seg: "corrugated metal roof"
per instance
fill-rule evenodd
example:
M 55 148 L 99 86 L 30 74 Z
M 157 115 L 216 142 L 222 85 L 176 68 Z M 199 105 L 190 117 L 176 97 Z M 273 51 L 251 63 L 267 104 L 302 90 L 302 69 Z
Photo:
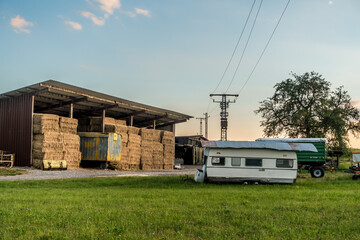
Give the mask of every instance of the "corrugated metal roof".
M 203 147 L 212 148 L 226 148 L 249 149 L 270 149 L 284 151 L 303 151 L 318 152 L 314 145 L 309 143 L 289 143 L 273 141 L 203 141 L 202 144 Z
M 163 126 L 188 121 L 192 116 L 169 110 L 155 107 L 131 101 L 75 86 L 52 80 L 49 80 L 26 87 L 5 93 L 0 94 L 0 101 L 2 100 L 24 95 L 35 95 L 34 112 L 45 113 L 51 113 L 61 115 L 68 115 L 71 103 L 74 107 L 73 110 L 75 119 L 84 116 L 101 116 L 102 110 L 106 110 L 106 116 L 121 119 L 129 119 L 130 116 L 133 116 L 133 126 L 142 127 L 151 127 L 155 120 L 157 126 Z
M 288 142 L 307 142 L 311 143 L 316 142 L 327 142 L 327 139 L 325 138 L 259 138 L 254 141 L 271 141 Z

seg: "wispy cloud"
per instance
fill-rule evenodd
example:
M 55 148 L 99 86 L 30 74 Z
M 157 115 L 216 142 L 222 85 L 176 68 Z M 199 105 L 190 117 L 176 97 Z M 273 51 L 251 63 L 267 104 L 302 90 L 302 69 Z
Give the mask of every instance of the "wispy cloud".
M 87 18 L 92 20 L 94 24 L 98 25 L 99 26 L 103 26 L 105 23 L 105 19 L 101 18 L 99 18 L 94 14 L 90 12 L 86 11 L 84 11 L 80 12 L 81 15 Z
M 30 29 L 28 29 L 28 27 L 32 27 L 35 25 L 31 22 L 26 21 L 24 18 L 23 18 L 18 15 L 16 17 L 11 19 L 10 24 L 13 28 L 13 30 L 17 33 L 23 32 L 28 34 L 31 33 Z
M 120 0 L 94 0 L 97 2 L 101 4 L 100 7 L 101 10 L 111 15 L 113 14 L 115 9 L 119 9 L 121 6 Z
M 151 17 L 151 15 L 150 11 L 145 9 L 135 8 L 135 12 L 132 11 L 122 12 L 126 15 L 132 18 L 134 18 L 138 16 L 138 15 L 142 15 L 147 17 Z
M 135 8 L 135 10 L 136 14 L 141 15 L 148 17 L 151 17 L 150 11 L 145 9 Z
M 82 25 L 79 23 L 71 21 L 65 21 L 64 23 L 67 25 L 71 26 L 73 29 L 78 30 L 82 30 Z
M 328 3 L 330 5 L 334 4 L 332 3 L 334 2 L 330 0 Z

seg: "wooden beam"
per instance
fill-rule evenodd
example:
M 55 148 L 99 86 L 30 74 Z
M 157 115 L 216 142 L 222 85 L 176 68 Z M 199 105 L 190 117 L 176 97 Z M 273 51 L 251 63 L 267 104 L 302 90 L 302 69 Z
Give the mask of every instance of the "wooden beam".
M 148 118 L 144 120 L 140 121 L 137 121 L 133 124 L 139 124 L 149 122 L 153 122 L 151 121 L 157 120 L 168 117 L 168 116 L 167 112 L 166 114 L 158 116 L 152 118 Z
M 129 117 L 138 115 L 146 112 L 145 110 L 141 110 L 139 111 L 134 111 L 128 114 L 121 115 L 117 118 L 120 119 L 124 119 Z
M 68 101 L 61 102 L 57 104 L 52 104 L 46 107 L 44 107 L 36 109 L 36 111 L 44 111 L 53 109 L 63 107 L 68 105 L 73 104 L 84 101 L 87 101 L 87 98 L 86 97 L 82 97 L 82 98 L 75 99 Z
M 186 122 L 187 120 L 188 119 L 184 119 L 182 120 L 174 121 L 166 123 L 160 124 L 157 125 L 158 128 L 167 126 L 179 123 Z M 153 126 L 151 125 L 147 127 Z
M 130 126 L 133 126 L 133 117 L 135 116 L 131 115 L 130 118 Z

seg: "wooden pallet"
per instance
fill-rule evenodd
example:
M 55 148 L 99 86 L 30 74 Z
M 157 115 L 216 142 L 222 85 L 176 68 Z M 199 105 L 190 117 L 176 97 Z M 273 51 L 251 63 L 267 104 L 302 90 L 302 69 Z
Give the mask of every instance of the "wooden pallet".
M 13 167 L 15 156 L 15 154 L 12 154 L 5 151 L 0 150 L 0 165 L 3 166 L 11 168 Z

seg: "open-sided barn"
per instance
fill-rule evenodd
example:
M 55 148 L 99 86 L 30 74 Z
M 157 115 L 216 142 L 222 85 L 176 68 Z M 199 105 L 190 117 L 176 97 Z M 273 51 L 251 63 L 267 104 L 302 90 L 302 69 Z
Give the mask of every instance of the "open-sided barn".
M 45 113 L 79 119 L 85 118 L 91 116 L 99 116 L 102 120 L 102 130 L 105 131 L 105 117 L 125 120 L 127 125 L 143 129 L 149 128 L 165 130 L 175 132 L 175 124 L 185 122 L 192 117 L 188 115 L 127 100 L 71 85 L 52 80 L 48 80 L 40 83 L 5 93 L 0 94 L 0 149 L 15 153 L 15 166 L 32 166 L 32 160 L 33 130 L 34 113 Z

